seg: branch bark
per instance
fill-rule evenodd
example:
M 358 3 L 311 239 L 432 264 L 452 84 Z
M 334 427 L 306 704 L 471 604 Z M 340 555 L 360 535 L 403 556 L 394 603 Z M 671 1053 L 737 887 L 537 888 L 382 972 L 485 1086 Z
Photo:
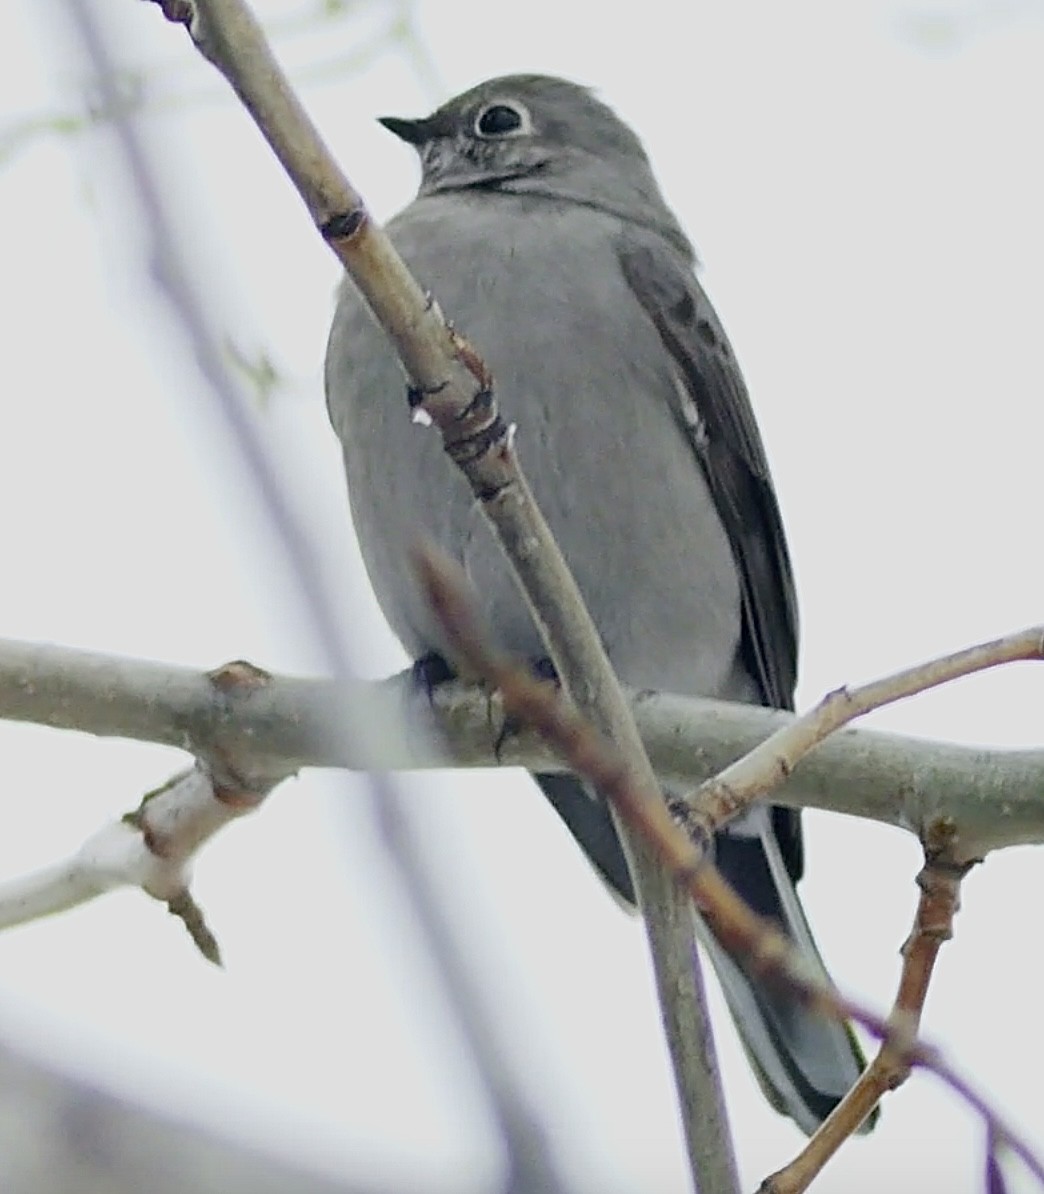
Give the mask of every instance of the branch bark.
M 807 754 L 836 731 L 867 712 L 975 672 L 1018 661 L 1041 660 L 1044 656 L 1044 627 L 1036 626 L 938 658 L 855 688 L 842 687 L 826 695 L 818 705 L 767 738 L 758 747 L 703 784 L 686 802 L 694 820 L 699 822 L 706 837 L 746 810 L 757 798 L 770 794 Z
M 370 770 L 406 770 L 419 768 L 520 766 L 537 770 L 562 769 L 562 763 L 534 731 L 521 731 L 496 745 L 502 706 L 483 689 L 456 682 L 436 688 L 430 705 L 417 694 L 409 671 L 383 681 L 342 685 L 328 679 L 265 675 L 264 684 L 216 691 L 210 673 L 177 666 L 92 653 L 51 645 L 0 640 L 0 718 L 178 747 L 203 758 L 223 758 L 244 780 L 262 787 L 310 766 Z M 921 835 L 928 823 L 945 818 L 953 823 L 953 862 L 970 861 L 1007 846 L 1044 842 L 1044 750 L 989 750 L 846 728 L 816 747 L 773 794 L 773 802 L 868 817 Z M 756 747 L 774 731 L 795 721 L 794 715 L 763 708 L 642 691 L 628 694 L 632 710 L 660 782 L 678 790 L 695 786 Z M 360 704 L 377 713 L 414 706 L 407 740 L 356 742 L 342 730 Z

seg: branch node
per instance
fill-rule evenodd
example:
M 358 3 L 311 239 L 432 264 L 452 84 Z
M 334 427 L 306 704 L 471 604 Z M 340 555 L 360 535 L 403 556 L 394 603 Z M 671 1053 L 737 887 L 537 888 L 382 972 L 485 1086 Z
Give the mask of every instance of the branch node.
M 267 686 L 271 681 L 272 677 L 270 673 L 248 661 L 242 660 L 233 660 L 222 664 L 205 674 L 206 678 L 219 693 L 226 694 L 234 694 L 241 691 L 252 691 Z
M 412 412 L 423 405 L 427 398 L 435 396 L 445 391 L 450 384 L 446 379 L 437 384 L 425 387 L 410 384 L 407 388 L 407 399 L 409 408 Z
M 335 241 L 348 242 L 354 239 L 370 222 L 369 214 L 364 205 L 360 204 L 345 211 L 335 213 L 322 223 L 319 230 L 324 239 L 332 246 Z
M 187 27 L 191 27 L 196 15 L 194 3 L 190 0 L 155 0 L 163 15 L 169 22 L 183 24 Z

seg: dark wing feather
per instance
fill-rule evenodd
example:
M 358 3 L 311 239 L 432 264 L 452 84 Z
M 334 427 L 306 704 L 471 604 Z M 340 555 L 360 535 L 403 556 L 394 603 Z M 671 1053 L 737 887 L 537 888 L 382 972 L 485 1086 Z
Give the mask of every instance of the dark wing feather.
M 684 391 L 679 390 L 675 416 L 705 474 L 734 553 L 740 578 L 743 606 L 743 649 L 750 671 L 760 685 L 765 705 L 792 710 L 797 663 L 798 623 L 795 589 L 784 531 L 767 461 L 744 381 L 720 321 L 687 262 L 665 243 L 648 236 L 622 235 L 618 248 L 622 269 L 635 295 L 659 333 L 676 366 Z M 789 872 L 797 879 L 802 869 L 799 820 L 784 810 L 773 809 L 773 817 Z

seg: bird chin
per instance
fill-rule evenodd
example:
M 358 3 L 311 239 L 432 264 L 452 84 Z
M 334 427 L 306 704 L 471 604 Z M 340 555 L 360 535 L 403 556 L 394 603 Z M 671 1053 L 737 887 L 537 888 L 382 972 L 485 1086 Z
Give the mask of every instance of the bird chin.
M 492 164 L 485 167 L 478 163 L 453 161 L 444 165 L 425 162 L 425 170 L 419 192 L 421 196 L 453 191 L 495 191 L 500 190 L 511 193 L 524 193 L 530 190 L 541 190 L 536 181 L 543 173 L 548 162 L 543 158 L 523 162 Z

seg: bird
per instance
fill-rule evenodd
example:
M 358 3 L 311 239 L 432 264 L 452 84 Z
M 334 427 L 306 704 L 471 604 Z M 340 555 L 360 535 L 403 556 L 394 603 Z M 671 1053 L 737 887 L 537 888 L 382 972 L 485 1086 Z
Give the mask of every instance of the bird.
M 664 199 L 639 136 L 587 87 L 559 78 L 525 73 L 486 80 L 422 118 L 381 117 L 380 123 L 418 153 L 422 175 L 417 197 L 387 223 L 386 233 L 417 279 L 492 369 L 497 398 L 531 488 L 566 558 L 618 676 L 629 686 L 792 709 L 797 667 L 798 619 L 791 561 L 763 444 L 733 347 L 699 281 L 694 248 Z M 339 293 L 327 347 L 325 378 L 328 413 L 342 445 L 350 508 L 363 559 L 380 606 L 392 629 L 415 661 L 448 661 L 451 653 L 413 571 L 410 547 L 423 536 L 460 564 L 473 584 L 481 611 L 501 648 L 537 665 L 547 652 L 476 499 L 442 453 L 440 436 L 411 429 L 404 415 L 402 367 L 364 301 L 346 278 Z M 755 980 L 705 931 L 703 937 L 749 1060 L 769 1103 L 811 1135 L 853 1084 L 866 1064 L 850 1028 L 807 1009 L 793 992 Z M 805 869 L 800 819 L 794 810 L 760 804 L 715 836 L 716 864 L 751 906 L 785 931 L 813 973 L 827 977 L 795 888 Z M 635 889 L 608 808 L 575 775 L 537 774 L 537 783 L 606 884 L 625 904 L 635 904 Z

